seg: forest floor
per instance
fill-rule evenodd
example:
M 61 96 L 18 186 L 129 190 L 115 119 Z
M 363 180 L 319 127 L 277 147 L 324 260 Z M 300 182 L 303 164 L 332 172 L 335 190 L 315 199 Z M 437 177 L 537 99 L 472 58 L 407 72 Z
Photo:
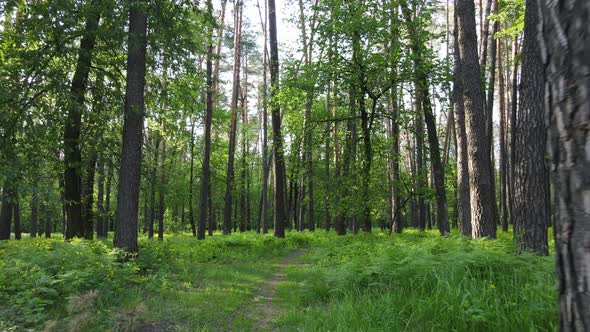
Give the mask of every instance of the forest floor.
M 487 330 L 510 331 L 557 331 L 558 320 L 553 257 L 515 256 L 512 234 L 500 234 L 498 240 L 468 240 L 455 235 L 442 238 L 434 231 L 420 232 L 409 229 L 402 234 L 387 235 L 376 230 L 371 234 L 348 235 L 343 237 L 321 231 L 300 233 L 289 232 L 285 240 L 253 233 L 214 236 L 198 242 L 189 235 L 166 236 L 163 242 L 140 238 L 140 255 L 133 261 L 121 264 L 117 259 L 119 252 L 111 247 L 111 240 L 97 241 L 34 238 L 0 243 L 0 331 L 192 331 L 416 331 L 433 330 L 480 331 Z
M 286 276 L 286 269 L 298 264 L 297 262 L 306 250 L 301 249 L 293 251 L 276 263 L 271 277 L 263 282 L 257 288 L 251 301 L 245 304 L 235 315 L 242 317 L 246 321 L 252 322 L 250 328 L 257 331 L 267 331 L 272 330 L 274 321 L 281 316 L 282 309 L 281 304 L 276 298 L 279 284 L 285 280 Z M 230 327 L 228 328 L 228 332 L 234 329 L 232 319 Z

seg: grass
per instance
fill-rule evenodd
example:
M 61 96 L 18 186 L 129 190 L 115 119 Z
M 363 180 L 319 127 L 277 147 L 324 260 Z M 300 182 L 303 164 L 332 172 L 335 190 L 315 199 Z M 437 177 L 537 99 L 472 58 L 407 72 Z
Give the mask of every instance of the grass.
M 275 263 L 290 252 L 302 248 L 311 248 L 298 264 L 288 267 L 286 280 L 279 285 L 277 297 L 283 313 L 276 320 L 276 329 L 287 331 L 530 331 L 557 330 L 558 310 L 556 305 L 554 265 L 552 257 L 514 256 L 511 235 L 501 235 L 498 240 L 467 240 L 454 235 L 443 239 L 434 232 L 419 232 L 407 230 L 401 235 L 388 236 L 379 232 L 340 237 L 321 231 L 313 233 L 288 233 L 286 240 L 250 233 L 211 237 L 204 241 L 197 241 L 189 235 L 167 236 L 163 242 L 140 239 L 140 256 L 133 262 L 117 263 L 119 252 L 111 247 L 110 241 L 93 241 L 77 240 L 67 243 L 60 239 L 35 238 L 0 243 L 0 330 L 93 331 L 131 331 L 150 324 L 182 331 L 254 330 L 256 322 L 242 311 L 248 311 L 258 286 L 271 277 Z
M 279 291 L 288 309 L 279 322 L 281 330 L 291 331 L 557 331 L 558 317 L 553 257 L 515 256 L 511 235 L 502 234 L 498 240 L 481 240 L 473 241 L 454 236 L 442 239 L 435 231 L 422 233 L 407 229 L 403 235 L 386 236 L 382 234 L 339 237 L 320 242 L 320 248 L 307 256 L 304 265 L 289 270 L 287 280 Z

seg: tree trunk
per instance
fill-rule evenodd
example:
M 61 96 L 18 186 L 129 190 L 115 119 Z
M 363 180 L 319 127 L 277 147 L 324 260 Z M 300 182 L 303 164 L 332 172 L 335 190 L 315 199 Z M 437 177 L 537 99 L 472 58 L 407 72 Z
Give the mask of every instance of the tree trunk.
M 422 114 L 423 101 L 424 97 L 422 94 L 423 90 L 416 85 L 415 111 L 414 122 L 415 130 L 416 152 L 416 187 L 419 194 L 417 208 L 418 217 L 416 227 L 423 231 L 426 227 L 426 212 L 425 197 L 427 184 L 426 171 L 423 160 L 424 150 L 423 146 L 424 142 L 424 126 Z
M 213 69 L 212 82 L 212 90 L 213 98 L 217 98 L 216 97 L 218 93 L 219 77 L 220 66 L 221 54 L 221 49 L 223 42 L 223 34 L 225 26 L 225 16 L 227 0 L 221 0 L 221 15 L 219 21 L 218 29 L 217 34 L 217 39 L 215 56 L 215 60 Z
M 586 1 L 546 1 L 539 1 L 542 10 L 543 36 L 539 36 L 541 52 L 545 65 L 547 82 L 545 94 L 548 107 L 550 146 L 552 161 L 551 168 L 559 204 L 556 209 L 555 236 L 557 256 L 557 271 L 559 279 L 559 301 L 561 312 L 560 331 L 590 331 L 590 253 L 589 249 L 590 229 L 590 132 L 588 128 L 590 116 L 590 98 L 588 92 L 590 81 L 588 74 L 590 45 L 590 30 L 587 21 L 590 14 L 590 4 Z
M 270 52 L 271 93 L 272 103 L 273 107 L 271 116 L 273 133 L 272 139 L 274 159 L 275 181 L 275 195 L 274 199 L 275 205 L 275 221 L 274 236 L 281 238 L 285 237 L 286 214 L 285 207 L 285 167 L 283 151 L 283 139 L 281 131 L 281 120 L 280 109 L 277 97 L 279 93 L 279 64 L 277 34 L 275 0 L 268 0 L 269 22 Z
M 194 181 L 194 149 L 195 141 L 194 135 L 195 121 L 197 120 L 191 119 L 191 129 L 190 152 L 190 164 L 189 187 L 189 221 L 191 226 L 192 232 L 194 237 L 197 237 L 197 232 L 195 223 L 194 218 L 193 193 Z M 182 222 L 184 223 L 184 206 L 183 208 Z
M 463 89 L 463 100 L 465 116 L 465 125 L 467 140 L 467 149 L 470 187 L 472 234 L 473 238 L 487 237 L 496 238 L 496 225 L 493 206 L 495 199 L 492 195 L 494 185 L 491 172 L 489 143 L 487 145 L 484 106 L 484 97 L 481 84 L 481 74 L 477 54 L 477 39 L 475 27 L 475 10 L 473 1 L 467 0 L 457 0 L 457 10 L 458 33 L 461 81 Z
M 82 218 L 84 225 L 84 236 L 86 239 L 93 240 L 94 224 L 95 217 L 93 209 L 94 199 L 94 181 L 97 159 L 97 153 L 91 150 L 89 159 L 87 162 L 87 167 L 85 171 L 85 177 L 82 188 Z
M 308 81 L 305 87 L 306 93 L 304 120 L 304 149 L 303 157 L 305 170 L 306 180 L 304 187 L 307 193 L 307 202 L 306 206 L 308 229 L 314 231 L 314 206 L 313 165 L 312 134 L 311 117 L 314 95 L 314 84 Z M 311 59 L 313 47 L 313 30 L 311 33 L 312 35 L 308 41 L 306 30 L 306 26 L 304 10 L 303 0 L 299 0 L 301 34 L 302 38 L 305 65 L 308 71 L 311 63 Z M 313 29 L 313 20 L 310 27 Z M 301 217 L 303 224 L 303 213 Z
M 262 230 L 263 234 L 268 234 L 268 210 L 269 206 L 268 197 L 269 168 L 270 164 L 268 160 L 268 101 L 269 103 L 268 96 L 267 71 L 268 67 L 268 51 L 267 46 L 268 42 L 267 37 L 267 22 L 268 18 L 267 14 L 267 6 L 265 5 L 264 21 L 263 26 L 264 44 L 263 53 L 263 74 L 262 99 L 263 97 L 262 106 L 262 128 L 263 132 L 262 145 L 262 187 L 261 200 L 262 204 L 259 221 L 262 225 Z
M 324 191 L 325 189 L 324 198 L 324 229 L 329 232 L 330 228 L 330 222 L 331 218 L 330 213 L 330 202 L 329 200 L 331 189 L 330 183 L 333 181 L 330 177 L 330 167 L 331 149 L 330 142 L 331 128 L 332 124 L 328 121 L 326 122 L 325 137 L 325 155 L 324 166 L 325 184 Z M 330 98 L 331 90 L 331 82 L 328 82 L 326 93 L 326 105 L 325 105 L 328 118 L 330 115 L 330 108 L 331 102 Z
M 97 204 L 97 209 L 96 222 L 97 220 L 96 229 L 98 238 L 106 238 L 107 233 L 106 232 L 105 223 L 104 216 L 105 218 L 104 207 L 104 180 L 105 176 L 104 167 L 104 161 L 101 157 L 98 162 L 98 181 Z
M 81 118 L 84 108 L 87 83 L 92 60 L 92 53 L 95 45 L 102 7 L 98 0 L 94 0 L 88 5 L 90 6 L 86 22 L 85 30 L 80 45 L 76 68 L 72 81 L 67 105 L 67 115 L 64 133 L 64 157 L 65 167 L 64 176 L 66 211 L 66 222 L 65 239 L 85 236 L 85 227 L 82 213 L 81 196 L 82 161 L 80 147 Z
M 44 206 L 45 216 L 45 227 L 44 231 L 45 235 L 45 238 L 51 238 L 52 227 L 51 226 L 51 212 L 48 206 L 46 202 Z
M 546 130 L 544 108 L 544 67 L 537 38 L 537 27 L 539 23 L 538 6 L 536 0 L 527 0 L 526 5 L 521 79 L 519 104 L 514 131 L 515 135 L 514 156 L 514 193 L 511 214 L 513 219 L 516 250 L 518 254 L 527 251 L 542 255 L 548 255 L 547 226 L 550 220 L 549 201 L 549 194 L 547 185 L 548 173 L 545 163 L 546 149 Z
M 442 236 L 450 232 L 448 220 L 448 215 L 446 195 L 444 180 L 445 174 L 443 165 L 440 154 L 440 148 L 434 115 L 430 98 L 428 79 L 426 71 L 427 69 L 427 60 L 423 56 L 424 43 L 420 38 L 420 33 L 415 28 L 411 13 L 406 3 L 402 2 L 402 9 L 408 29 L 410 32 L 411 46 L 414 62 L 416 93 L 422 100 L 417 99 L 417 102 L 422 102 L 422 109 L 426 126 L 430 151 L 430 157 L 432 170 L 434 174 L 434 185 L 436 193 L 437 207 L 437 225 Z M 419 134 L 418 129 L 423 129 L 421 124 L 417 128 L 417 135 Z M 421 123 L 421 119 L 416 122 Z
M 241 54 L 240 50 L 241 38 L 242 12 L 242 4 L 241 0 L 235 1 L 234 14 L 234 54 L 233 77 L 233 81 L 231 105 L 231 121 L 229 135 L 229 145 L 225 195 L 223 234 L 230 234 L 232 226 L 232 190 L 234 179 L 234 164 L 236 145 L 237 117 L 237 113 L 240 85 L 240 60 Z
M 207 205 L 209 198 L 208 196 L 210 187 L 210 166 L 211 144 L 211 127 L 213 114 L 214 98 L 212 71 L 213 44 L 210 43 L 207 50 L 206 71 L 206 82 L 207 86 L 206 99 L 206 104 L 204 136 L 204 152 L 202 166 L 202 171 L 200 189 L 199 214 L 199 220 L 197 232 L 197 239 L 201 240 L 205 238 L 205 229 L 207 222 Z M 207 7 L 209 15 L 212 15 L 213 8 L 211 0 L 207 0 Z
M 111 188 L 113 176 L 114 165 L 109 161 L 107 164 L 108 169 L 107 173 L 106 190 L 105 196 L 104 221 L 104 231 L 105 237 L 108 237 L 108 233 L 111 228 L 110 226 L 111 224 L 110 199 L 111 201 Z
M 13 203 L 14 195 L 8 180 L 6 180 L 2 189 L 2 206 L 0 212 L 0 240 L 9 240 L 11 235 L 11 226 L 13 210 Z
M 159 193 L 158 216 L 158 240 L 163 241 L 164 227 L 164 218 L 166 206 L 165 205 L 165 195 L 167 186 L 166 179 L 166 156 L 167 150 L 166 142 L 165 123 L 162 126 L 162 140 L 161 155 L 160 174 Z
M 152 168 L 150 178 L 151 189 L 150 196 L 150 208 L 148 228 L 148 238 L 152 239 L 154 235 L 154 230 L 155 218 L 157 217 L 156 198 L 157 191 L 158 187 L 158 171 L 159 157 L 161 137 L 158 133 L 154 133 L 152 140 L 152 151 L 153 161 Z
M 31 196 L 31 207 L 30 228 L 30 237 L 33 238 L 37 236 L 38 226 L 38 197 L 37 195 L 34 191 Z
M 512 62 L 513 62 L 511 98 L 510 118 L 509 125 L 510 130 L 509 134 L 510 142 L 510 153 L 508 173 L 509 178 L 508 183 L 509 183 L 508 190 L 509 190 L 508 197 L 510 211 L 512 211 L 514 199 L 514 177 L 515 143 L 515 128 L 517 112 L 518 98 L 518 63 L 517 59 L 518 55 L 518 39 L 516 36 L 512 45 L 513 51 Z M 509 219 L 513 219 L 511 215 Z
M 22 230 L 20 220 L 20 208 L 18 196 L 18 193 L 15 192 L 15 201 L 13 205 L 13 220 L 14 226 L 15 240 L 20 240 L 21 238 Z
M 136 253 L 138 249 L 137 241 L 139 192 L 140 188 L 142 137 L 143 121 L 145 109 L 144 96 L 146 61 L 147 31 L 147 16 L 143 4 L 136 0 L 132 0 L 130 4 L 129 21 L 129 30 L 125 106 L 125 113 L 123 130 L 121 160 L 119 176 L 119 183 L 115 229 L 114 245 L 130 253 Z
M 503 233 L 508 231 L 508 219 L 507 196 L 507 150 L 506 146 L 507 142 L 506 137 L 506 116 L 505 79 L 503 67 L 502 44 L 499 42 L 498 52 L 499 100 L 500 124 L 499 140 L 500 156 L 499 162 L 500 182 L 500 216 Z

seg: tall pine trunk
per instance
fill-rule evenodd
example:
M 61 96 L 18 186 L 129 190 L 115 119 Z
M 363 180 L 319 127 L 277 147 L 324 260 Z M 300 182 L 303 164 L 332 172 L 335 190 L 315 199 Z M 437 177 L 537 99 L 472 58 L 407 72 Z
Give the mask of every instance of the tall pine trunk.
M 240 83 L 240 60 L 241 54 L 240 50 L 241 44 L 242 5 L 241 1 L 237 0 L 234 9 L 234 53 L 233 80 L 231 104 L 231 119 L 229 135 L 229 145 L 227 169 L 225 195 L 223 231 L 224 234 L 230 234 L 232 226 L 232 203 L 233 193 L 234 171 L 234 165 L 236 145 L 237 117 Z
M 211 127 L 213 114 L 214 98 L 212 71 L 213 44 L 210 43 L 207 50 L 206 71 L 206 82 L 207 86 L 206 95 L 206 107 L 204 129 L 204 152 L 202 166 L 202 171 L 200 189 L 199 214 L 199 220 L 197 232 L 197 239 L 205 239 L 205 229 L 207 222 L 207 204 L 209 200 L 210 178 L 210 166 L 211 144 Z M 207 0 L 207 6 L 209 15 L 212 15 L 212 4 L 211 0 Z
M 519 104 L 514 131 L 515 136 L 514 145 L 514 193 L 511 214 L 514 226 L 514 233 L 517 253 L 528 251 L 543 255 L 549 255 L 547 228 L 550 219 L 548 182 L 548 171 L 545 164 L 546 150 L 546 131 L 544 107 L 544 94 L 545 90 L 544 67 L 541 57 L 541 51 L 537 38 L 537 27 L 539 20 L 537 0 L 528 0 L 526 4 L 521 79 Z
M 496 225 L 493 206 L 495 199 L 492 195 L 494 185 L 491 172 L 491 165 L 489 143 L 487 145 L 484 104 L 484 95 L 482 89 L 480 67 L 477 54 L 477 40 L 475 24 L 475 8 L 472 0 L 457 0 L 456 10 L 457 14 L 460 66 L 461 68 L 459 72 L 463 90 L 463 103 L 465 115 L 465 125 L 467 140 L 467 150 L 469 174 L 471 209 L 472 237 L 477 238 L 483 237 L 496 238 Z
M 136 253 L 138 249 L 137 240 L 139 192 L 140 188 L 142 137 L 143 122 L 145 109 L 144 95 L 146 64 L 147 26 L 148 19 L 143 4 L 136 0 L 131 0 L 129 14 L 129 29 L 127 67 L 126 89 L 121 158 L 115 227 L 114 245 L 130 253 Z
M 89 5 L 85 29 L 80 45 L 75 73 L 72 80 L 67 106 L 67 115 L 64 132 L 64 161 L 65 165 L 64 178 L 64 191 L 66 206 L 66 221 L 65 238 L 82 237 L 86 235 L 82 207 L 82 160 L 80 144 L 81 121 L 84 108 L 87 83 L 92 61 L 92 53 L 95 45 L 102 7 L 99 0 L 93 0 Z
M 281 238 L 285 237 L 285 226 L 287 222 L 287 216 L 285 206 L 286 180 L 284 155 L 283 146 L 283 139 L 281 129 L 281 120 L 280 109 L 278 101 L 279 87 L 279 64 L 277 34 L 275 0 L 268 0 L 269 22 L 270 52 L 271 95 L 272 106 L 272 111 L 271 118 L 273 135 L 272 140 L 274 158 L 275 190 L 274 202 L 275 216 L 275 221 L 274 236 Z
M 556 208 L 555 233 L 555 243 L 557 254 L 557 271 L 559 279 L 559 303 L 561 311 L 560 330 L 565 331 L 590 331 L 590 252 L 588 248 L 590 236 L 590 132 L 588 128 L 590 121 L 590 79 L 588 75 L 590 46 L 590 27 L 587 21 L 590 14 L 590 2 L 581 0 L 567 1 L 560 0 L 554 1 L 540 1 L 542 12 L 543 34 L 540 45 L 545 65 L 547 83 L 545 91 L 545 100 L 548 107 L 550 146 L 552 161 L 552 172 L 558 204 Z

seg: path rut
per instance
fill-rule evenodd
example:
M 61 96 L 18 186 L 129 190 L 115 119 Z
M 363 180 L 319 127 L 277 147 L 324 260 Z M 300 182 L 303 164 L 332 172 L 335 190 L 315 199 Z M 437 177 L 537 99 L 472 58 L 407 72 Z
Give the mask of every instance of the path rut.
M 274 271 L 272 276 L 260 285 L 251 302 L 247 304 L 244 315 L 253 323 L 253 329 L 259 331 L 271 331 L 273 321 L 279 316 L 281 309 L 280 304 L 275 301 L 276 293 L 279 283 L 286 279 L 285 271 L 287 267 L 296 263 L 301 256 L 307 252 L 306 250 L 297 250 L 282 258 L 275 266 Z

